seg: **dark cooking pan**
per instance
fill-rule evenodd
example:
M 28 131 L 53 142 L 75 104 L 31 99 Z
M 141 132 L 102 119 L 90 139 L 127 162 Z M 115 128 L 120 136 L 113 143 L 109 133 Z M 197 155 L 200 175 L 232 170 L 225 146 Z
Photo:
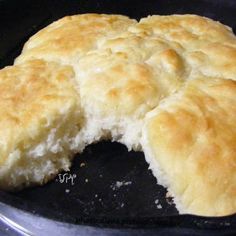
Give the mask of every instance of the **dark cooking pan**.
M 223 235 L 236 234 L 236 215 L 216 218 L 212 217 L 203 217 L 191 215 L 179 215 L 171 199 L 166 196 L 166 190 L 161 186 L 157 185 L 155 179 L 150 172 L 141 152 L 129 152 L 122 144 L 107 142 L 103 142 L 86 147 L 85 151 L 74 160 L 72 171 L 59 176 L 53 181 L 44 186 L 27 189 L 17 193 L 10 193 L 0 192 L 0 217 L 3 225 L 7 224 L 12 226 L 17 215 L 18 219 L 25 214 L 36 221 L 42 217 L 51 224 L 59 221 L 65 228 L 68 222 L 77 234 L 86 225 L 93 226 L 93 231 L 88 231 L 83 235 L 98 234 L 128 235 L 140 233 L 149 235 L 157 233 L 177 235 L 184 235 L 188 233 L 192 235 Z M 53 21 L 66 15 L 91 12 L 104 13 L 119 13 L 138 19 L 147 15 L 156 14 L 192 13 L 206 16 L 219 21 L 236 29 L 236 1 L 216 0 L 148 0 L 96 0 L 20 0 L 0 0 L 0 67 L 12 64 L 14 58 L 19 54 L 25 41 L 33 34 Z M 57 235 L 63 232 L 62 227 Z M 3 227 L 0 232 L 6 232 Z M 23 225 L 26 230 L 28 225 Z M 15 219 L 11 218 L 14 214 Z

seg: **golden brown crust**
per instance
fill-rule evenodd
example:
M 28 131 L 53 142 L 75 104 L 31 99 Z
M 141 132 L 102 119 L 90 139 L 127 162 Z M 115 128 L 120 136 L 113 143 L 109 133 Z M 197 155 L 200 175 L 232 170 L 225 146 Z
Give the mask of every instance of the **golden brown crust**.
M 146 122 L 146 128 L 144 131 L 147 138 L 147 142 L 152 154 L 151 162 L 157 162 L 160 167 L 164 172 L 168 181 L 167 185 L 179 202 L 183 212 L 186 212 L 200 215 L 217 216 L 226 215 L 234 213 L 236 208 L 236 151 L 235 147 L 236 137 L 236 125 L 235 121 L 236 111 L 236 82 L 229 80 L 210 78 L 199 78 L 187 83 L 182 91 L 170 98 L 158 108 L 150 114 Z
M 67 16 L 51 24 L 34 35 L 29 40 L 25 45 L 21 56 L 17 59 L 17 63 L 34 58 L 38 58 L 62 62 L 67 64 L 74 60 L 78 60 L 83 55 L 97 47 L 100 41 L 107 37 L 111 37 L 116 34 L 125 30 L 131 24 L 135 23 L 135 20 L 132 20 L 125 16 L 119 15 L 93 14 L 83 14 L 81 15 Z

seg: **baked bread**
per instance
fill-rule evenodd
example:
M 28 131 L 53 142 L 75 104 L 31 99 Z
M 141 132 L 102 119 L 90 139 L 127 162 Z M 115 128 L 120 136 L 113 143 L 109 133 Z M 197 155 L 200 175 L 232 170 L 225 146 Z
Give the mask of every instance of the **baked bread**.
M 165 100 L 154 110 L 147 115 L 143 130 L 142 145 L 146 159 L 159 183 L 165 186 L 173 196 L 178 210 L 182 213 L 189 213 L 208 216 L 221 216 L 235 213 L 236 205 L 236 151 L 235 147 L 236 135 L 236 124 L 235 120 L 236 114 L 236 83 L 235 81 L 209 77 L 201 77 L 188 81 L 185 85 L 179 92 Z
M 74 73 L 72 68 L 68 66 L 61 66 L 55 63 L 38 60 L 34 60 L 25 63 L 19 66 L 12 66 L 4 68 L 0 72 L 0 173 L 0 185 L 2 189 L 11 190 L 20 189 L 27 186 L 44 183 L 51 179 L 60 171 L 69 169 L 74 152 L 84 148 L 77 145 L 75 150 L 74 139 L 81 128 L 82 120 L 79 95 L 75 88 Z
M 0 137 L 6 146 L 10 145 L 12 149 L 4 154 L 0 170 L 0 187 L 12 189 L 46 181 L 62 169 L 67 169 L 70 163 L 71 154 L 76 151 L 82 151 L 84 145 L 103 139 L 110 139 L 124 143 L 129 149 L 143 150 L 153 172 L 160 183 L 167 187 L 174 197 L 178 210 L 182 213 L 217 216 L 236 213 L 236 176 L 236 158 L 234 144 L 236 129 L 234 124 L 236 77 L 236 39 L 230 28 L 207 18 L 193 15 L 150 16 L 137 21 L 121 15 L 84 14 L 75 16 L 64 17 L 38 32 L 27 41 L 21 54 L 15 61 L 15 66 L 1 71 L 0 78 L 13 78 L 11 82 L 3 83 L 2 90 L 11 92 L 12 100 L 16 100 L 13 90 L 17 89 L 15 81 L 24 81 L 17 97 L 24 96 L 26 88 L 34 87 L 34 82 L 47 88 L 59 101 L 54 104 L 52 100 L 32 100 L 40 109 L 32 108 L 27 102 L 19 100 L 16 104 L 1 99 L 0 110 L 12 110 L 22 106 L 28 108 L 36 123 L 33 144 L 31 140 L 31 133 L 21 125 L 12 121 L 12 116 L 4 116 L 3 123 L 13 122 L 4 126 L 11 138 L 11 126 L 20 130 L 13 134 L 18 138 L 6 139 L 0 132 Z M 34 158 L 31 158 L 51 136 L 57 122 L 61 128 L 57 138 L 62 147 L 54 154 L 49 146 L 37 162 L 43 171 L 36 171 Z M 41 120 L 50 113 L 54 120 L 50 128 L 40 126 Z M 32 98 L 48 96 L 44 90 L 39 93 L 29 93 Z M 17 119 L 25 119 L 25 115 L 17 111 Z M 64 114 L 59 113 L 60 107 L 68 107 Z M 60 84 L 55 81 L 65 76 L 64 83 Z M 23 150 L 18 155 L 18 149 L 18 145 Z M 70 102 L 71 106 L 62 104 Z M 32 73 L 38 76 L 32 78 Z M 12 159 L 13 153 L 17 158 Z M 26 143 L 27 148 L 21 143 Z

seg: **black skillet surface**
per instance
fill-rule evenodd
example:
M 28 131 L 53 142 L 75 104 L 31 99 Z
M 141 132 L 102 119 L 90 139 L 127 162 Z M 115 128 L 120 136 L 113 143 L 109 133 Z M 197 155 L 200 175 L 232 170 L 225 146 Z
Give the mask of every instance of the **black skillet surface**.
M 236 215 L 218 218 L 200 217 L 189 215 L 179 215 L 175 207 L 166 196 L 166 190 L 161 186 L 157 185 L 155 179 L 150 172 L 141 152 L 129 152 L 122 144 L 107 142 L 103 142 L 88 146 L 84 152 L 75 159 L 71 172 L 67 173 L 64 177 L 74 176 L 74 185 L 70 179 L 61 184 L 63 175 L 44 186 L 27 189 L 14 194 L 0 192 L 0 201 L 28 212 L 59 221 L 76 224 L 85 224 L 102 227 L 108 227 L 123 228 L 127 227 L 138 228 L 154 228 L 158 227 L 189 228 L 206 233 L 206 230 L 215 230 L 219 233 L 236 232 Z M 187 0 L 152 0 L 148 1 L 118 0 L 33 0 L 14 0 L 0 0 L 0 68 L 12 63 L 14 58 L 19 54 L 24 43 L 30 36 L 53 21 L 66 15 L 91 12 L 104 13 L 120 13 L 137 19 L 152 14 L 175 14 L 194 13 L 212 18 L 230 26 L 236 30 L 236 1 L 211 0 L 213 1 Z

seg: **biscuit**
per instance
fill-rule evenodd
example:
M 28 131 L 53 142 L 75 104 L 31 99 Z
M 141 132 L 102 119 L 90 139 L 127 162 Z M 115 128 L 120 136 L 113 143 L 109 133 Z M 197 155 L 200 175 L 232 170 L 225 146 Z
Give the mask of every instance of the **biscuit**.
M 189 213 L 208 216 L 221 216 L 235 213 L 236 205 L 236 151 L 235 147 L 236 135 L 236 124 L 235 120 L 236 114 L 236 81 L 214 78 L 200 77 L 187 82 L 183 88 L 176 94 L 169 97 L 165 100 L 154 110 L 147 114 L 143 131 L 142 144 L 146 159 L 159 183 L 167 187 L 170 192 L 173 196 L 178 210 L 182 213 Z
M 69 169 L 74 152 L 83 148 L 78 145 L 74 151 L 73 139 L 75 138 L 81 127 L 81 112 L 79 95 L 75 88 L 74 79 L 74 73 L 72 68 L 68 66 L 60 66 L 55 63 L 38 60 L 29 61 L 18 66 L 10 66 L 5 68 L 0 71 L 0 162 L 0 183 L 1 189 L 14 190 L 37 184 L 42 184 L 53 178 L 60 171 Z

